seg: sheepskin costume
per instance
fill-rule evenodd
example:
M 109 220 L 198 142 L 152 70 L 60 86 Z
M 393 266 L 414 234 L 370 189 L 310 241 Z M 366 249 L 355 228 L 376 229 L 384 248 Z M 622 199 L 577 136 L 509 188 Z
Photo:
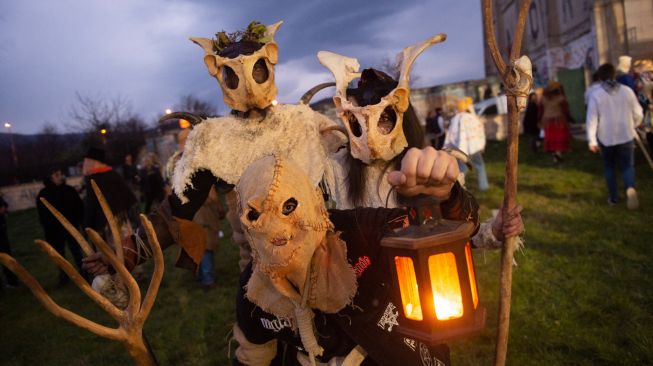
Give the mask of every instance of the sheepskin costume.
M 328 142 L 323 141 L 320 131 L 336 123 L 306 106 L 307 105 L 278 105 L 269 107 L 263 120 L 241 118 L 230 116 L 209 119 L 194 127 L 188 137 L 183 155 L 175 166 L 173 180 L 173 190 L 185 203 L 184 190 L 190 186 L 193 174 L 200 169 L 207 169 L 215 176 L 230 184 L 236 184 L 244 170 L 256 160 L 266 155 L 274 154 L 281 158 L 291 158 L 309 177 L 311 182 L 317 185 L 322 178 L 327 157 Z

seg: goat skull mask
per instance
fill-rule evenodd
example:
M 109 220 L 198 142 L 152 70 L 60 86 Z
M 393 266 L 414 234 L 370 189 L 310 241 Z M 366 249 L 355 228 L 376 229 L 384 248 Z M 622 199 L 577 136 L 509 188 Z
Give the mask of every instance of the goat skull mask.
M 349 136 L 350 146 L 352 156 L 367 164 L 378 159 L 389 161 L 400 153 L 407 145 L 407 141 L 403 131 L 403 115 L 409 107 L 410 86 L 409 77 L 412 66 L 416 58 L 427 48 L 446 39 L 446 35 L 440 34 L 429 38 L 424 42 L 405 48 L 401 54 L 401 70 L 397 86 L 377 103 L 372 105 L 358 106 L 347 94 L 347 88 L 349 83 L 356 78 L 365 79 L 366 74 L 373 75 L 375 70 L 365 70 L 362 74 L 358 72 L 360 65 L 356 59 L 340 55 L 327 51 L 320 51 L 317 56 L 321 64 L 330 70 L 336 79 L 336 94 L 333 98 L 337 114 L 344 124 Z
M 215 53 L 213 40 L 205 38 L 190 38 L 193 42 L 201 46 L 205 52 L 204 60 L 210 75 L 216 78 L 222 90 L 224 102 L 231 108 L 238 111 L 245 112 L 254 108 L 263 109 L 271 105 L 277 94 L 277 90 L 274 78 L 274 66 L 278 61 L 278 47 L 273 37 L 283 22 L 281 21 L 266 27 L 264 39 L 269 40 L 256 51 L 248 55 L 241 54 L 234 58 L 222 57 Z M 260 75 L 256 75 L 257 70 L 260 70 Z

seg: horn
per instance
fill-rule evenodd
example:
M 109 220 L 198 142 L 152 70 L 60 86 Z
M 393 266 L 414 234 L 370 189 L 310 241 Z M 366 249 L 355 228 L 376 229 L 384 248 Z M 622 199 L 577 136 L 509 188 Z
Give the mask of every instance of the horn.
M 211 39 L 205 38 L 196 37 L 192 37 L 190 38 L 189 38 L 192 42 L 202 47 L 206 54 L 214 55 L 213 46 L 213 42 Z
M 315 94 L 324 89 L 329 87 L 336 86 L 336 83 L 332 82 L 328 82 L 326 83 L 322 83 L 317 85 L 310 89 L 301 97 L 300 102 L 301 104 L 308 105 Z
M 421 43 L 420 43 L 404 48 L 402 52 L 401 67 L 400 75 L 397 86 L 409 89 L 409 78 L 412 66 L 416 58 L 427 48 L 435 44 L 445 41 L 447 37 L 446 34 L 442 33 L 431 37 Z
M 183 119 L 187 120 L 194 126 L 202 122 L 205 118 L 189 112 L 173 112 L 162 116 L 159 120 L 160 123 L 171 119 Z
M 334 76 L 336 80 L 336 96 L 340 96 L 341 98 L 345 98 L 348 84 L 355 78 L 360 77 L 360 73 L 358 72 L 360 65 L 357 59 L 344 56 L 328 51 L 319 51 L 317 57 L 320 63 L 328 69 Z
M 266 26 L 265 37 L 270 39 L 270 41 L 274 41 L 274 37 L 276 33 L 280 27 L 283 23 L 283 21 L 279 21 L 279 22 L 269 25 Z

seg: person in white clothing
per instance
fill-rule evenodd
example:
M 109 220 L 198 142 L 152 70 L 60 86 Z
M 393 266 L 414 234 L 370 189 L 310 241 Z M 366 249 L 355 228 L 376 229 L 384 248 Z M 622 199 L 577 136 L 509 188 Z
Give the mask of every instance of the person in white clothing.
M 628 209 L 635 209 L 639 206 L 635 184 L 634 155 L 634 129 L 642 122 L 643 112 L 633 91 L 615 80 L 615 67 L 610 64 L 603 64 L 597 72 L 602 83 L 601 87 L 591 93 L 587 113 L 587 133 L 589 148 L 594 154 L 600 151 L 604 161 L 604 173 L 609 193 L 608 204 L 615 204 L 618 200 L 617 185 L 614 167 L 618 164 L 626 188 L 627 204 Z
M 489 187 L 488 181 L 482 154 L 484 150 L 486 142 L 486 138 L 483 124 L 476 115 L 470 112 L 473 100 L 469 97 L 459 99 L 457 106 L 458 113 L 452 118 L 448 128 L 445 141 L 444 146 L 456 148 L 467 154 L 473 166 L 477 170 L 478 186 L 480 191 L 486 191 Z M 468 170 L 464 164 L 459 164 L 461 173 L 466 174 Z

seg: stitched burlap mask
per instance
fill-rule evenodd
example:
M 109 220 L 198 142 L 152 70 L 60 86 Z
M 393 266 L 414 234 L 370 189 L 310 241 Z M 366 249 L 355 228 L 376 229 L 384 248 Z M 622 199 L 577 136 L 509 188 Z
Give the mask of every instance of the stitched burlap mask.
M 316 343 L 311 345 L 314 340 L 310 320 L 312 316 L 310 309 L 319 309 L 326 312 L 336 312 L 348 304 L 356 293 L 356 276 L 347 260 L 345 244 L 332 229 L 321 193 L 318 188 L 313 186 L 307 175 L 292 161 L 268 156 L 256 161 L 245 170 L 236 186 L 240 212 L 240 219 L 252 249 L 253 273 L 248 283 L 246 296 L 265 311 L 295 320 L 293 327 L 297 326 L 307 349 L 318 355 Z
M 356 59 L 340 55 L 327 51 L 320 51 L 317 56 L 321 64 L 330 70 L 336 79 L 336 93 L 333 98 L 337 114 L 345 126 L 349 135 L 350 147 L 352 156 L 367 164 L 374 160 L 379 159 L 389 161 L 401 152 L 407 145 L 407 141 L 403 131 L 403 115 L 409 107 L 410 84 L 409 79 L 411 68 L 416 58 L 427 48 L 446 39 L 446 35 L 440 34 L 428 39 L 421 43 L 406 47 L 399 56 L 400 64 L 400 73 L 397 87 L 392 90 L 377 103 L 372 105 L 359 106 L 347 94 L 347 87 L 351 81 L 362 76 L 358 71 L 360 66 Z

